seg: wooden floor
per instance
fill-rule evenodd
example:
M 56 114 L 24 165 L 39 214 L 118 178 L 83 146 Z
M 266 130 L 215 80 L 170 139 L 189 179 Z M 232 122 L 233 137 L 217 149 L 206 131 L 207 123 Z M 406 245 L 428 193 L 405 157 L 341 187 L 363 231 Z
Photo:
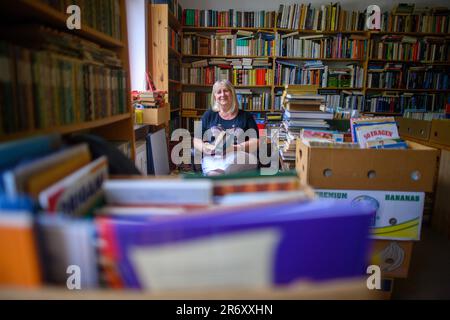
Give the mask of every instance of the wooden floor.
M 429 225 L 424 225 L 422 231 L 422 240 L 418 242 L 414 245 L 409 274 L 407 279 L 395 279 L 392 299 L 450 299 L 450 240 L 433 230 Z

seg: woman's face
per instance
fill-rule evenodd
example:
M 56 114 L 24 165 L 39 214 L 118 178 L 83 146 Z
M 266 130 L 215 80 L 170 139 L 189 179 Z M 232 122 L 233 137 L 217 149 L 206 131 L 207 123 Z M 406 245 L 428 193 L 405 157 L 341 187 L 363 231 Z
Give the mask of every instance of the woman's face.
M 215 95 L 215 99 L 216 101 L 219 105 L 221 109 L 221 110 L 226 111 L 230 108 L 231 108 L 232 100 L 232 92 L 227 87 L 223 86 L 219 86 L 214 95 Z

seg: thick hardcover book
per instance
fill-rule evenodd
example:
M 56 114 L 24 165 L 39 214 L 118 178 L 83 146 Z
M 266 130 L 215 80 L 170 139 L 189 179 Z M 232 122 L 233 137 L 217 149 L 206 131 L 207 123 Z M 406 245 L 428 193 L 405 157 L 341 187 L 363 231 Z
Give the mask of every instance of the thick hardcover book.
M 42 191 L 39 195 L 39 203 L 44 210 L 50 213 L 62 213 L 75 216 L 86 216 L 95 207 L 102 194 L 102 185 L 108 175 L 108 163 L 106 157 L 102 156 L 94 161 L 82 167 L 76 171 Z

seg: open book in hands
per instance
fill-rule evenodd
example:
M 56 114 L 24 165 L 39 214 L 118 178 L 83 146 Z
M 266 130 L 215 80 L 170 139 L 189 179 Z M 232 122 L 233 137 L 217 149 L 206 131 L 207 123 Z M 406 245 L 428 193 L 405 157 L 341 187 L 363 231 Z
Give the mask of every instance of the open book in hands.
M 204 150 L 205 154 L 210 155 L 221 155 L 226 156 L 224 155 L 232 153 L 237 150 L 239 146 L 234 144 L 234 135 L 227 134 L 227 131 L 221 131 L 216 135 L 213 143 L 204 143 Z

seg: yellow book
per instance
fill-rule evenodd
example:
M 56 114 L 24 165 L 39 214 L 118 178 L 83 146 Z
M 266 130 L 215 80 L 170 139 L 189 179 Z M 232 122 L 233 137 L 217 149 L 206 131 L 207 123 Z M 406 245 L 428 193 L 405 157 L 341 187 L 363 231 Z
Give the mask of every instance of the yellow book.
M 62 162 L 48 170 L 43 171 L 35 174 L 30 177 L 26 183 L 26 190 L 32 197 L 37 197 L 41 191 L 78 169 L 87 164 L 91 161 L 91 156 L 88 149 L 84 149 L 78 155 Z
M 335 19 L 336 13 L 336 7 L 334 6 L 332 7 L 331 20 L 331 31 L 335 31 L 335 23 L 336 17 Z

